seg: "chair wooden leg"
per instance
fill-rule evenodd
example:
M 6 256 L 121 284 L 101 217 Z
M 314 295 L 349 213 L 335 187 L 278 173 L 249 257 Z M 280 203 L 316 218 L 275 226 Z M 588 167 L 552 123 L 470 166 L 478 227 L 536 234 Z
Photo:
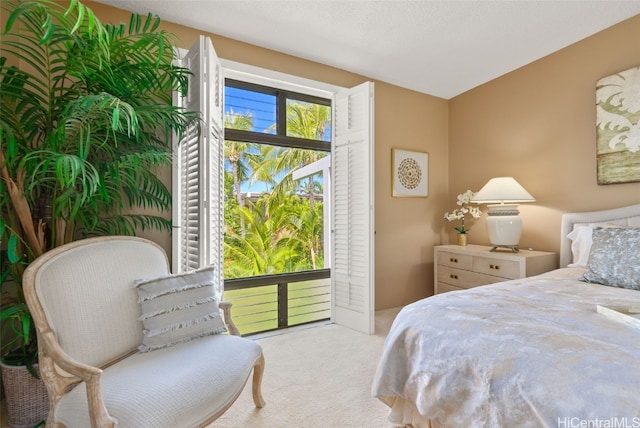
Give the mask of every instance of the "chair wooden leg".
M 265 402 L 262 396 L 261 387 L 265 364 L 265 360 L 263 355 L 261 353 L 260 357 L 254 366 L 254 369 L 252 385 L 253 398 L 256 408 L 261 408 L 265 406 Z

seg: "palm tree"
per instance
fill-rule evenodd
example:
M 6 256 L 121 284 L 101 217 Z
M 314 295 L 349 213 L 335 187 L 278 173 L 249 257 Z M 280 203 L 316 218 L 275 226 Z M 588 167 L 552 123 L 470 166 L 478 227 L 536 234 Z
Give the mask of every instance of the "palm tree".
M 267 159 L 272 146 L 267 145 L 255 144 L 257 153 L 250 155 L 249 164 L 252 170 L 250 181 L 250 185 L 253 185 L 257 183 L 263 183 L 265 186 L 264 192 L 269 193 L 273 190 L 272 189 L 278 182 L 276 178 L 271 164 Z
M 248 203 L 240 212 L 248 226 L 245 235 L 241 236 L 231 228 L 227 228 L 225 236 L 225 278 L 233 278 L 301 271 L 321 268 L 324 264 L 322 227 L 322 204 L 318 204 L 311 210 L 309 200 L 292 194 L 276 200 L 265 194 L 254 203 Z
M 233 174 L 233 184 L 238 201 L 237 205 L 242 227 L 239 233 L 227 224 L 225 236 L 225 278 L 233 278 L 314 269 L 323 265 L 322 230 L 322 207 L 315 204 L 318 182 L 311 177 L 304 184 L 304 196 L 300 196 L 292 179 L 293 171 L 326 156 L 326 152 L 293 148 L 285 148 L 268 145 L 255 145 L 227 141 L 228 150 L 227 161 L 232 162 L 231 154 L 238 167 L 232 171 L 243 171 L 240 166 L 248 165 L 252 172 L 250 179 L 252 184 L 262 182 L 272 190 L 253 204 L 240 200 L 240 183 L 248 179 L 238 174 Z M 294 137 L 321 140 L 330 122 L 330 108 L 309 103 L 290 101 L 287 106 L 288 118 L 287 134 Z M 244 116 L 227 115 L 226 127 L 250 129 L 249 122 L 241 120 Z M 235 119 L 239 124 L 229 125 Z M 225 211 L 231 210 L 227 203 Z
M 331 111 L 330 107 L 317 104 L 297 101 L 287 101 L 287 136 L 315 140 L 323 140 L 324 135 L 331 122 Z M 284 148 L 272 147 L 270 152 L 265 157 L 271 163 L 274 173 L 286 172 L 279 185 L 275 187 L 273 193 L 277 195 L 292 190 L 293 186 L 291 175 L 294 170 L 310 164 L 326 156 L 326 152 L 293 148 Z M 313 177 L 310 177 L 307 185 L 307 189 L 312 209 L 315 202 L 315 189 Z
M 324 266 L 323 235 L 323 208 L 321 203 L 311 207 L 311 200 L 303 199 L 293 206 L 297 208 L 296 214 L 290 217 L 290 223 L 293 230 L 293 240 L 299 243 L 301 253 L 308 255 L 309 266 L 306 268 L 313 270 L 325 267 Z
M 325 132 L 331 123 L 331 110 L 329 106 L 312 103 L 296 101 L 287 101 L 287 135 L 294 137 L 323 141 Z
M 237 206 L 241 209 L 245 206 L 241 191 L 240 183 L 246 179 L 248 175 L 249 168 L 246 163 L 245 154 L 251 145 L 250 143 L 225 140 L 224 153 L 225 158 L 230 164 L 231 173 L 233 178 L 233 185 L 237 202 Z M 253 127 L 253 118 L 251 112 L 246 112 L 243 114 L 238 114 L 230 110 L 229 113 L 225 114 L 224 123 L 225 128 L 244 130 L 251 130 Z M 245 226 L 241 215 L 240 220 L 241 234 L 244 235 L 245 231 Z
M 52 248 L 81 237 L 93 234 L 135 234 L 137 229 L 152 228 L 169 231 L 172 223 L 166 216 L 171 206 L 170 192 L 154 173 L 160 168 L 171 165 L 171 134 L 179 134 L 198 116 L 172 106 L 172 90 L 186 91 L 189 71 L 173 65 L 175 40 L 173 35 L 159 29 L 160 18 L 133 14 L 128 25 L 103 25 L 88 7 L 74 0 L 67 5 L 51 0 L 18 1 L 12 0 L 1 3 L 8 22 L 1 36 L 0 85 L 0 237 L 10 269 L 2 271 L 2 284 L 10 276 L 18 287 L 16 291 L 18 302 L 9 309 L 22 308 L 20 313 L 2 311 L 2 319 L 15 321 L 25 333 L 28 329 L 30 318 L 21 294 L 21 277 L 23 269 L 36 257 Z M 158 214 L 146 212 L 132 214 L 138 208 L 156 210 Z M 32 337 L 22 337 L 29 345 L 35 343 Z
M 266 198 L 261 198 L 254 204 L 248 203 L 240 212 L 248 226 L 244 237 L 227 230 L 225 241 L 225 278 L 233 278 L 243 276 L 268 275 L 294 270 L 300 258 L 300 254 L 295 247 L 289 244 L 292 232 L 288 225 L 289 220 L 285 209 L 275 212 L 279 215 L 268 216 L 266 205 Z

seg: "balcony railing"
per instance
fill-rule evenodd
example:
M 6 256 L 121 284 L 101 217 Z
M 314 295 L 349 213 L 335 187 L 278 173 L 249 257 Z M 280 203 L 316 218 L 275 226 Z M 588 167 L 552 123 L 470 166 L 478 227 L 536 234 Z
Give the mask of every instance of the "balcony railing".
M 225 289 L 224 300 L 232 303 L 232 312 L 234 321 L 243 336 L 280 329 L 322 320 L 330 318 L 331 300 L 330 269 L 294 273 L 225 280 Z

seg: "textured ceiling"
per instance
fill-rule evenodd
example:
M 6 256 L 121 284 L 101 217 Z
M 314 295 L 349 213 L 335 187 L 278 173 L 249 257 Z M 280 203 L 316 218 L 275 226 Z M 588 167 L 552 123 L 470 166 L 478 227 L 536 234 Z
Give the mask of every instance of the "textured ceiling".
M 314 0 L 96 0 L 101 3 L 140 13 L 152 12 L 162 19 L 336 67 L 413 90 L 448 99 L 556 51 L 586 37 L 640 13 L 640 1 L 599 0 L 595 1 L 571 0 L 475 0 L 471 1 L 457 0 Z

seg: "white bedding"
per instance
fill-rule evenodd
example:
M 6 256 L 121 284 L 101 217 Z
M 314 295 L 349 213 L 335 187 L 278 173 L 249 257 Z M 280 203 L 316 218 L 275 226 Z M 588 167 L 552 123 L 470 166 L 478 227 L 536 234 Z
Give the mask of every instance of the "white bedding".
M 534 277 L 441 294 L 408 305 L 398 314 L 387 337 L 372 388 L 373 394 L 391 407 L 390 420 L 399 424 L 427 420 L 446 427 L 556 427 L 591 421 L 623 421 L 630 426 L 640 426 L 640 330 L 613 321 L 596 312 L 596 305 L 640 306 L 640 292 L 577 281 L 585 269 L 565 268 Z

